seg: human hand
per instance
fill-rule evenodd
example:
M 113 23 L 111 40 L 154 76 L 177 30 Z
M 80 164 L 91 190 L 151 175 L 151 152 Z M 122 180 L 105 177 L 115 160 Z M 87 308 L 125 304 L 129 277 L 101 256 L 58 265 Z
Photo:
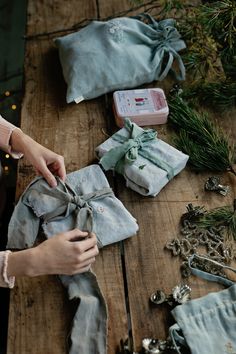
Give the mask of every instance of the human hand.
M 22 152 L 30 163 L 32 164 L 36 171 L 36 173 L 43 176 L 51 187 L 56 187 L 57 182 L 54 176 L 55 174 L 59 177 L 64 181 L 66 177 L 66 172 L 64 162 L 64 158 L 52 151 L 44 147 L 31 138 L 27 135 L 23 133 L 20 129 L 16 129 L 12 132 L 11 139 L 11 145 L 13 150 L 17 151 Z
M 94 233 L 83 232 L 78 229 L 75 229 L 64 233 L 58 234 L 42 243 L 36 247 L 26 250 L 12 253 L 9 255 L 8 266 L 8 275 L 20 276 L 25 275 L 30 276 L 34 276 L 50 274 L 60 274 L 71 275 L 88 271 L 91 265 L 95 260 L 95 258 L 98 254 L 97 240 Z
M 71 275 L 88 271 L 91 265 L 95 260 L 95 258 L 98 254 L 97 240 L 95 234 L 91 233 L 83 232 L 78 229 L 73 230 L 65 233 L 59 234 L 49 239 L 38 246 L 36 252 L 41 260 L 41 264 L 44 268 L 42 273 L 49 274 L 66 274 Z

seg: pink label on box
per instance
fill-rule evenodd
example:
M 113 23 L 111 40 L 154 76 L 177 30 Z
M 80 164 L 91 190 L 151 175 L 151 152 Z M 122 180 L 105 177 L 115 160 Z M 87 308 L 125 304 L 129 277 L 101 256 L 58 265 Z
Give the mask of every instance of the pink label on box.
M 155 91 L 151 91 L 151 95 L 154 105 L 155 110 L 157 111 L 165 107 L 166 106 L 166 102 L 164 97 L 162 96 L 164 95 L 160 93 L 162 92 Z

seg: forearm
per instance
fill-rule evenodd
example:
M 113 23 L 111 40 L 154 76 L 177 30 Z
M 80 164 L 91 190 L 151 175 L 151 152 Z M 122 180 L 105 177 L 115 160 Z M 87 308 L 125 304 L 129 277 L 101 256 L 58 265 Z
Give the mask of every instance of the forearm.
M 95 257 L 98 255 L 98 251 L 96 235 L 92 233 L 83 232 L 78 229 L 75 229 L 64 233 L 58 234 L 35 247 L 23 251 L 11 252 L 10 251 L 0 252 L 0 287 L 8 287 L 12 288 L 14 285 L 14 279 L 11 278 L 17 276 L 27 276 L 31 277 L 49 274 L 60 274 L 71 275 L 85 272 L 89 270 L 91 265 L 95 261 Z
M 19 129 L 15 129 L 14 131 L 13 129 L 10 139 L 10 144 L 12 148 L 13 151 L 18 151 L 24 154 L 28 152 L 27 151 L 30 147 L 31 143 L 36 143 L 36 142 L 22 131 Z
M 10 154 L 15 158 L 19 158 L 22 156 L 22 152 L 21 149 L 18 149 L 14 147 L 12 147 L 11 142 L 12 144 L 11 140 L 13 132 L 20 132 L 23 134 L 20 129 L 15 126 L 9 122 L 7 121 L 0 115 L 0 149 L 1 149 Z
M 47 273 L 45 270 L 45 263 L 41 256 L 39 252 L 37 252 L 37 248 L 32 248 L 26 250 L 14 252 L 6 251 L 0 252 L 0 287 L 6 287 L 13 288 L 15 280 L 15 277 L 23 276 L 27 276 L 31 277 Z
M 35 250 L 36 249 L 32 248 L 30 249 L 13 252 L 9 254 L 8 259 L 7 275 L 10 277 L 11 276 L 34 276 L 38 275 L 38 266 L 39 268 L 38 260 L 35 254 Z

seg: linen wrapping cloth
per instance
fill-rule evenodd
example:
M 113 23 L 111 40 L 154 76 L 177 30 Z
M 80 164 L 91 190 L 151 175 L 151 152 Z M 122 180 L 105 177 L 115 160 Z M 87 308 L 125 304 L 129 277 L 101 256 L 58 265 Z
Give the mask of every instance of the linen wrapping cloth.
M 33 246 L 41 225 L 47 238 L 59 233 L 68 231 L 77 227 L 81 230 L 95 233 L 100 247 L 122 240 L 135 234 L 138 229 L 137 223 L 121 202 L 114 195 L 104 174 L 98 165 L 92 165 L 67 175 L 65 183 L 58 179 L 58 186 L 52 189 L 42 177 L 36 178 L 25 190 L 15 208 L 9 224 L 8 235 L 8 248 L 22 249 Z M 101 292 L 95 275 L 91 272 L 71 276 L 60 275 L 61 282 L 68 290 L 69 299 L 78 299 L 79 303 L 72 325 L 70 354 L 106 353 L 107 319 L 106 303 Z
M 178 52 L 185 48 L 185 44 L 175 26 L 175 20 L 171 19 L 166 19 L 158 22 L 148 14 L 143 14 L 132 18 L 126 17 L 112 19 L 108 21 L 93 21 L 84 28 L 76 32 L 56 39 L 55 43 L 59 50 L 59 55 L 65 80 L 68 86 L 67 91 L 67 103 L 74 101 L 78 103 L 83 100 L 94 98 L 108 92 L 128 88 L 136 87 L 142 84 L 151 82 L 155 80 L 163 80 L 172 68 L 174 60 L 176 61 L 179 72 L 176 79 L 185 80 L 185 67 Z
M 214 281 L 225 285 L 227 289 L 217 292 L 210 293 L 198 299 L 194 299 L 176 307 L 172 310 L 172 314 L 176 321 L 174 325 L 170 327 L 169 332 L 177 353 L 181 354 L 181 346 L 187 346 L 190 350 L 191 354 L 223 354 L 236 353 L 236 284 L 232 281 L 226 278 L 208 273 L 195 268 L 191 266 L 193 259 L 200 259 L 209 262 L 208 258 L 202 256 L 194 255 L 189 258 L 189 265 L 193 274 L 210 281 Z M 213 265 L 218 265 L 223 269 L 227 269 L 236 273 L 236 269 L 223 265 L 215 261 L 210 260 Z
M 133 123 L 129 119 L 125 119 L 125 126 L 110 138 L 96 148 L 96 153 L 100 159 L 100 163 L 105 170 L 112 169 L 123 175 L 126 181 L 126 186 L 145 196 L 156 196 L 163 187 L 176 175 L 185 167 L 189 157 L 185 154 L 161 140 L 157 138 L 157 132 L 151 128 L 145 130 Z

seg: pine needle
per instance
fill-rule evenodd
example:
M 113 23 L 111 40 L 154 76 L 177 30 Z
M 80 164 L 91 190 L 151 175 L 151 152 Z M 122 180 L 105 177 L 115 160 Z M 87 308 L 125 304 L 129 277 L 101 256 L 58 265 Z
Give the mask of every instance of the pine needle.
M 236 30 L 235 26 L 236 14 L 236 4 L 235 0 L 222 0 L 220 1 L 215 1 L 210 4 L 202 5 L 201 10 L 201 16 L 200 21 L 205 27 L 224 47 L 227 46 L 231 49 L 235 43 L 235 38 Z
M 235 198 L 233 205 L 234 206 L 227 206 L 215 208 L 207 212 L 200 218 L 198 222 L 197 222 L 199 226 L 205 228 L 223 226 L 227 227 L 228 231 L 228 236 L 229 240 L 233 238 L 235 241 L 236 239 L 236 200 Z
M 185 90 L 184 91 L 181 96 L 184 98 L 189 99 L 197 100 L 201 103 L 211 107 L 215 109 L 216 107 L 223 112 L 236 106 L 236 82 L 226 81 L 219 82 L 209 83 L 203 82 L 196 85 L 192 85 Z
M 234 154 L 234 146 L 230 146 L 229 140 L 221 129 L 213 122 L 209 119 L 207 113 L 199 113 L 195 110 L 189 107 L 187 103 L 183 101 L 183 99 L 178 96 L 168 101 L 170 109 L 169 122 L 175 127 L 179 134 L 174 140 L 176 146 L 190 157 L 189 162 L 193 168 L 199 171 L 209 170 L 222 172 L 225 171 L 230 171 L 236 175 L 236 173 L 233 169 L 232 166 L 234 159 L 233 152 Z
M 215 1 L 207 4 L 200 7 L 200 14 L 199 21 L 209 34 L 213 36 L 213 37 L 219 45 L 219 52 L 224 69 L 227 77 L 235 78 L 235 72 L 236 40 L 236 0 L 222 0 L 220 1 Z

